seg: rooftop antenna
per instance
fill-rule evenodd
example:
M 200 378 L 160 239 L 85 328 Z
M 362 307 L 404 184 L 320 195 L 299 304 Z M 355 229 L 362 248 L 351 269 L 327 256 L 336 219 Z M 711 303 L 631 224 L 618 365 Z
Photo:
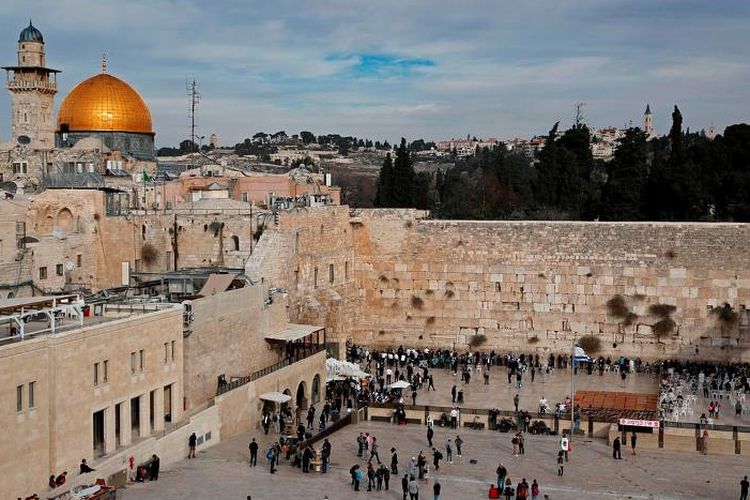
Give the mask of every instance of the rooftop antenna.
M 107 54 L 103 52 L 101 62 L 102 73 L 106 73 L 107 71 Z
M 189 100 L 189 109 L 190 131 L 191 129 L 190 137 L 192 148 L 196 148 L 197 146 L 195 128 L 196 128 L 195 117 L 195 113 L 198 102 L 199 104 L 200 96 L 196 82 L 194 78 L 191 82 L 186 83 L 186 89 Z
M 583 109 L 586 104 L 585 102 L 577 102 L 575 105 L 575 124 L 576 128 L 577 128 L 584 123 L 584 119 Z

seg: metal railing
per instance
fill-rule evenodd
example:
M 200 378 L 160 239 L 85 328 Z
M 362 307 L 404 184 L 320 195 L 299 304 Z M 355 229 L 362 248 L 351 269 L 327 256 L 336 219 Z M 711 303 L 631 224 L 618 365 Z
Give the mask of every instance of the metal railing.
M 248 376 L 234 378 L 231 382 L 220 383 L 217 388 L 217 396 L 225 393 L 249 383 L 302 360 L 310 357 L 325 350 L 325 345 L 318 345 L 303 355 L 292 359 L 286 358 L 274 364 L 252 373 Z

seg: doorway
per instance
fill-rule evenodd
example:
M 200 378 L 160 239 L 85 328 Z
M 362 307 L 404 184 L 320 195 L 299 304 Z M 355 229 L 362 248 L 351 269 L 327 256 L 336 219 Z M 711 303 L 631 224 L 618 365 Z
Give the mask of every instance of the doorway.
M 164 386 L 164 419 L 165 423 L 170 423 L 172 420 L 172 384 Z
M 131 441 L 134 441 L 141 436 L 140 429 L 141 425 L 140 418 L 140 396 L 131 399 L 130 405 L 131 415 Z
M 105 455 L 105 410 L 101 410 L 93 413 L 93 448 L 94 456 L 98 458 Z
M 121 419 L 122 403 L 115 404 L 115 447 L 119 449 L 122 445 L 121 423 Z

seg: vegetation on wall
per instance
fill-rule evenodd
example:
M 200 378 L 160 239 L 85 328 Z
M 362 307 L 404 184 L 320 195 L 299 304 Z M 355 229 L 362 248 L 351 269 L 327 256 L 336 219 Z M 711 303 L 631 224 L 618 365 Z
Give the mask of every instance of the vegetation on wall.
M 601 350 L 601 342 L 600 338 L 590 334 L 586 334 L 588 335 L 584 335 L 578 339 L 578 345 L 583 349 L 586 354 L 590 355 L 594 355 L 598 354 Z
M 472 348 L 477 348 L 481 346 L 486 343 L 487 339 L 486 335 L 480 334 L 476 334 L 471 337 L 468 343 Z
M 149 265 L 155 263 L 159 254 L 159 250 L 151 243 L 147 242 L 143 244 L 141 251 L 141 259 L 145 264 Z

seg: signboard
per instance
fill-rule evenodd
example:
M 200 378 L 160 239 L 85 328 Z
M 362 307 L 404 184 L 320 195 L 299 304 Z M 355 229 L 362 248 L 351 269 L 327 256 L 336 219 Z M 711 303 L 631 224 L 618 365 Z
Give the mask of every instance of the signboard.
M 620 418 L 619 421 L 619 425 L 626 426 L 644 427 L 653 428 L 659 428 L 661 423 L 657 420 L 646 420 L 630 419 Z

